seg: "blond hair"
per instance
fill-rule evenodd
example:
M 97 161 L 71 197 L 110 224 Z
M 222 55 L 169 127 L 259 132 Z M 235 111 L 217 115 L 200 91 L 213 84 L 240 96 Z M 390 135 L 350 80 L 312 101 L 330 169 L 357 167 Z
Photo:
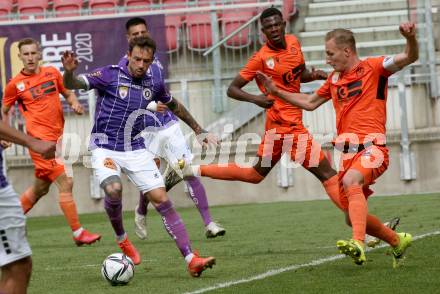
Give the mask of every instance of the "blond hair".
M 326 42 L 330 40 L 334 39 L 335 42 L 337 46 L 343 46 L 345 45 L 349 47 L 356 53 L 356 42 L 352 31 L 345 29 L 338 28 L 340 29 L 335 29 L 327 33 L 325 39 Z
M 35 44 L 37 46 L 37 50 L 40 50 L 40 46 L 39 42 L 32 38 L 23 38 L 25 39 L 21 39 L 18 43 L 18 49 L 20 50 L 22 46 L 27 45 Z

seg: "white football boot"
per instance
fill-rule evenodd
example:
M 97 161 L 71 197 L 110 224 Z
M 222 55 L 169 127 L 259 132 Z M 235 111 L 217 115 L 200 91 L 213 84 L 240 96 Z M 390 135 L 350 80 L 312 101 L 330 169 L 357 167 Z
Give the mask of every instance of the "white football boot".
M 222 236 L 225 235 L 226 231 L 226 230 L 217 223 L 215 222 L 210 222 L 206 227 L 206 232 L 205 234 L 207 238 L 214 238 L 218 236 Z
M 135 234 L 141 239 L 145 239 L 147 238 L 146 219 L 146 215 L 139 214 L 137 211 L 138 207 L 138 205 L 136 205 L 135 212 L 135 216 L 134 220 L 135 226 Z

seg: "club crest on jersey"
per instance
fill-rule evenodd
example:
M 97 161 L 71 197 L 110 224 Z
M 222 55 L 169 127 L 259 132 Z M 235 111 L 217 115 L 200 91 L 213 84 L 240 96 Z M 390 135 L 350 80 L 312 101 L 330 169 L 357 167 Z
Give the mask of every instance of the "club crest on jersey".
M 128 87 L 124 86 L 120 86 L 118 89 L 119 95 L 122 99 L 125 99 L 127 97 L 128 93 Z
M 269 67 L 267 68 L 274 69 L 275 63 L 274 59 L 271 57 L 266 60 L 266 65 Z
M 24 82 L 20 82 L 16 84 L 16 88 L 20 91 L 24 91 L 25 90 L 25 86 Z
M 339 77 L 339 72 L 335 72 L 332 76 L 332 83 L 336 83 L 338 81 Z
M 149 88 L 145 88 L 142 93 L 143 93 L 143 97 L 147 100 L 150 100 L 152 95 L 152 93 L 150 89 Z

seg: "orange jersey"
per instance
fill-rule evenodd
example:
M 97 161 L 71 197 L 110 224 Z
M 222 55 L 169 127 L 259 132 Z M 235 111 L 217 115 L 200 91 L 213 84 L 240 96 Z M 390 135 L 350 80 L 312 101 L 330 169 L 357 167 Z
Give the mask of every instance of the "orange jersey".
M 53 67 L 40 67 L 40 71 L 38 74 L 28 75 L 22 71 L 7 84 L 2 104 L 6 106 L 11 106 L 18 102 L 20 110 L 24 117 L 26 122 L 27 133 L 35 137 L 42 139 L 55 141 L 63 134 L 64 120 L 62 107 L 59 95 L 65 91 L 61 75 L 58 70 Z
M 332 72 L 326 81 L 316 93 L 320 96 L 324 98 L 332 99 L 333 104 L 336 112 L 336 125 L 338 135 L 345 134 L 355 134 L 360 141 L 355 143 L 364 143 L 378 138 L 376 134 L 382 134 L 383 139 L 386 131 L 386 107 L 388 78 L 392 73 L 384 68 L 383 64 L 385 57 L 378 57 L 376 58 L 368 58 L 360 62 L 357 66 L 347 73 Z M 386 142 L 377 142 L 383 144 Z
M 300 81 L 301 75 L 305 68 L 305 63 L 300 44 L 296 37 L 292 35 L 286 35 L 286 49 L 282 49 L 274 48 L 267 43 L 257 52 L 253 55 L 245 66 L 240 72 L 240 76 L 249 81 L 254 79 L 257 71 L 264 72 L 266 75 L 271 76 L 276 86 L 286 91 L 293 93 L 299 93 L 300 89 Z M 288 103 L 273 95 L 268 95 L 275 100 L 273 106 L 267 110 L 267 120 L 275 123 L 266 124 L 268 128 L 279 126 L 289 126 L 298 125 L 302 126 L 302 110 L 299 108 Z M 257 80 L 257 85 L 264 94 L 264 88 Z

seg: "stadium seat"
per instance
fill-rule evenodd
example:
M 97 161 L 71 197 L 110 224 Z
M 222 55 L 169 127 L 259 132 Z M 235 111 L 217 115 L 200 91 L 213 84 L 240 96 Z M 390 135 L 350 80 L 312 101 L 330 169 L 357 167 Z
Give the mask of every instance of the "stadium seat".
M 166 35 L 167 51 L 169 53 L 177 51 L 179 49 L 180 41 L 180 35 L 182 24 L 182 17 L 179 15 L 166 15 L 165 18 Z
M 81 13 L 81 8 L 83 4 L 83 0 L 53 0 L 53 8 L 56 17 L 58 17 L 79 16 Z
M 25 0 L 18 0 L 17 2 L 18 10 L 17 10 L 20 15 L 20 19 L 30 19 L 32 14 L 34 18 L 44 18 L 44 14 L 49 5 L 47 0 L 35 0 L 31 1 Z
M 152 0 L 126 0 L 125 2 L 126 12 L 142 11 L 151 10 L 151 9 L 150 5 L 154 4 Z
M 187 0 L 162 0 L 162 3 L 164 7 L 164 9 L 170 9 L 181 8 L 185 8 L 187 5 Z
M 235 12 L 227 11 L 229 12 L 224 12 L 221 20 L 222 24 L 223 38 L 229 35 L 234 31 L 244 24 L 254 16 L 256 10 L 249 10 L 240 12 Z M 251 40 L 250 31 L 252 26 L 249 25 L 231 38 L 226 41 L 224 45 L 225 47 L 237 49 L 245 47 L 251 44 Z
M 284 19 L 287 20 L 294 15 L 295 15 L 296 11 L 295 1 L 293 0 L 284 0 L 283 3 L 283 8 L 282 10 Z
M 186 28 L 188 44 L 188 48 L 192 50 L 199 51 L 203 51 L 211 46 L 212 46 L 212 38 L 211 17 L 209 13 L 208 14 L 193 14 L 187 15 L 186 20 Z
M 5 1 L 0 1 L 0 21 L 5 20 L 7 20 L 10 12 L 11 12 L 13 7 L 13 3 L 12 0 L 3 0 Z
M 197 1 L 193 1 L 195 5 L 200 6 L 209 6 L 211 1 L 212 0 L 195 0 Z
M 102 14 L 111 14 L 116 12 L 117 2 L 116 0 L 89 0 L 89 6 L 91 10 L 93 15 Z

